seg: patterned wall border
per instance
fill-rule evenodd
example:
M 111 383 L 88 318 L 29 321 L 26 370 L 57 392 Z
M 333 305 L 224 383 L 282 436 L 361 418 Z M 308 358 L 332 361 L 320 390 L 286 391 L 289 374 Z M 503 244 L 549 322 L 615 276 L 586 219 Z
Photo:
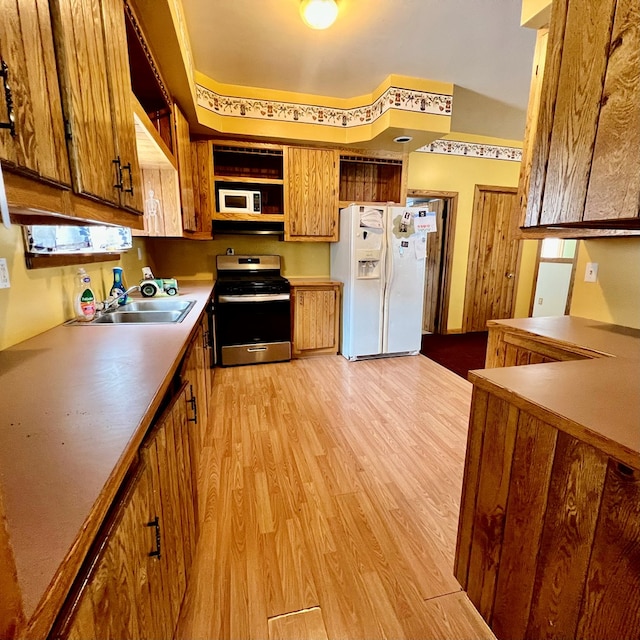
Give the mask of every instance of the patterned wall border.
M 372 123 L 387 111 L 392 109 L 437 115 L 451 116 L 452 108 L 452 96 L 448 95 L 390 87 L 372 104 L 350 109 L 346 109 L 296 103 L 236 97 L 221 95 L 197 83 L 197 105 L 219 115 L 286 122 L 294 122 L 346 128 Z
M 479 158 L 504 160 L 518 162 L 522 161 L 522 149 L 515 147 L 511 147 L 485 144 L 471 143 L 444 139 L 440 139 L 415 150 L 418 152 L 431 153 Z

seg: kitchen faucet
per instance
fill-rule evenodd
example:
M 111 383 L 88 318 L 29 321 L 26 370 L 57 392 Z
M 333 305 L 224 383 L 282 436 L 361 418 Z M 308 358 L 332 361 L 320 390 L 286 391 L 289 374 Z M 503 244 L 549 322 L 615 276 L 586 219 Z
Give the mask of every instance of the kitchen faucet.
M 115 295 L 111 295 L 101 303 L 101 307 L 99 310 L 102 314 L 116 309 L 118 305 L 118 301 L 131 293 L 140 289 L 139 285 L 134 285 L 126 290 L 125 292 Z

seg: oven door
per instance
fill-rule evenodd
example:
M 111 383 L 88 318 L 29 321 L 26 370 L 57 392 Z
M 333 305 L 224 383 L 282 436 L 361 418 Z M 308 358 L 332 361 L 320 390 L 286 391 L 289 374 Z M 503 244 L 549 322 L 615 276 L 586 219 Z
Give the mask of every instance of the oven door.
M 291 360 L 291 321 L 290 298 L 288 293 L 281 294 L 241 295 L 218 295 L 215 315 L 218 352 L 218 361 L 222 366 Z

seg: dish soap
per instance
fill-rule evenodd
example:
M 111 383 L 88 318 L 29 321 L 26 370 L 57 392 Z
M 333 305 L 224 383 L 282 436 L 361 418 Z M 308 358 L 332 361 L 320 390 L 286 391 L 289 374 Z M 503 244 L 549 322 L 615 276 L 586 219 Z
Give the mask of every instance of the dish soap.
M 120 267 L 113 267 L 113 283 L 110 292 L 110 296 L 116 296 L 120 294 L 124 294 L 126 291 L 126 289 L 123 278 L 123 269 Z M 126 296 L 119 298 L 118 303 L 120 305 L 124 305 L 128 301 Z
M 91 287 L 91 281 L 90 277 L 86 272 L 84 268 L 80 268 L 77 273 L 76 292 L 74 298 L 75 303 L 74 306 L 77 319 L 81 321 L 90 321 L 94 319 L 96 311 L 96 300 L 95 295 Z

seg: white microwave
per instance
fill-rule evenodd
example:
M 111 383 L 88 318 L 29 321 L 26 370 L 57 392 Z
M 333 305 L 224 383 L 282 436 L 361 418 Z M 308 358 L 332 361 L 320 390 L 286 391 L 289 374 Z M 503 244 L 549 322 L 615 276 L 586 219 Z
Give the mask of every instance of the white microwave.
M 219 211 L 222 213 L 261 213 L 261 193 L 258 191 L 233 189 L 219 189 Z

